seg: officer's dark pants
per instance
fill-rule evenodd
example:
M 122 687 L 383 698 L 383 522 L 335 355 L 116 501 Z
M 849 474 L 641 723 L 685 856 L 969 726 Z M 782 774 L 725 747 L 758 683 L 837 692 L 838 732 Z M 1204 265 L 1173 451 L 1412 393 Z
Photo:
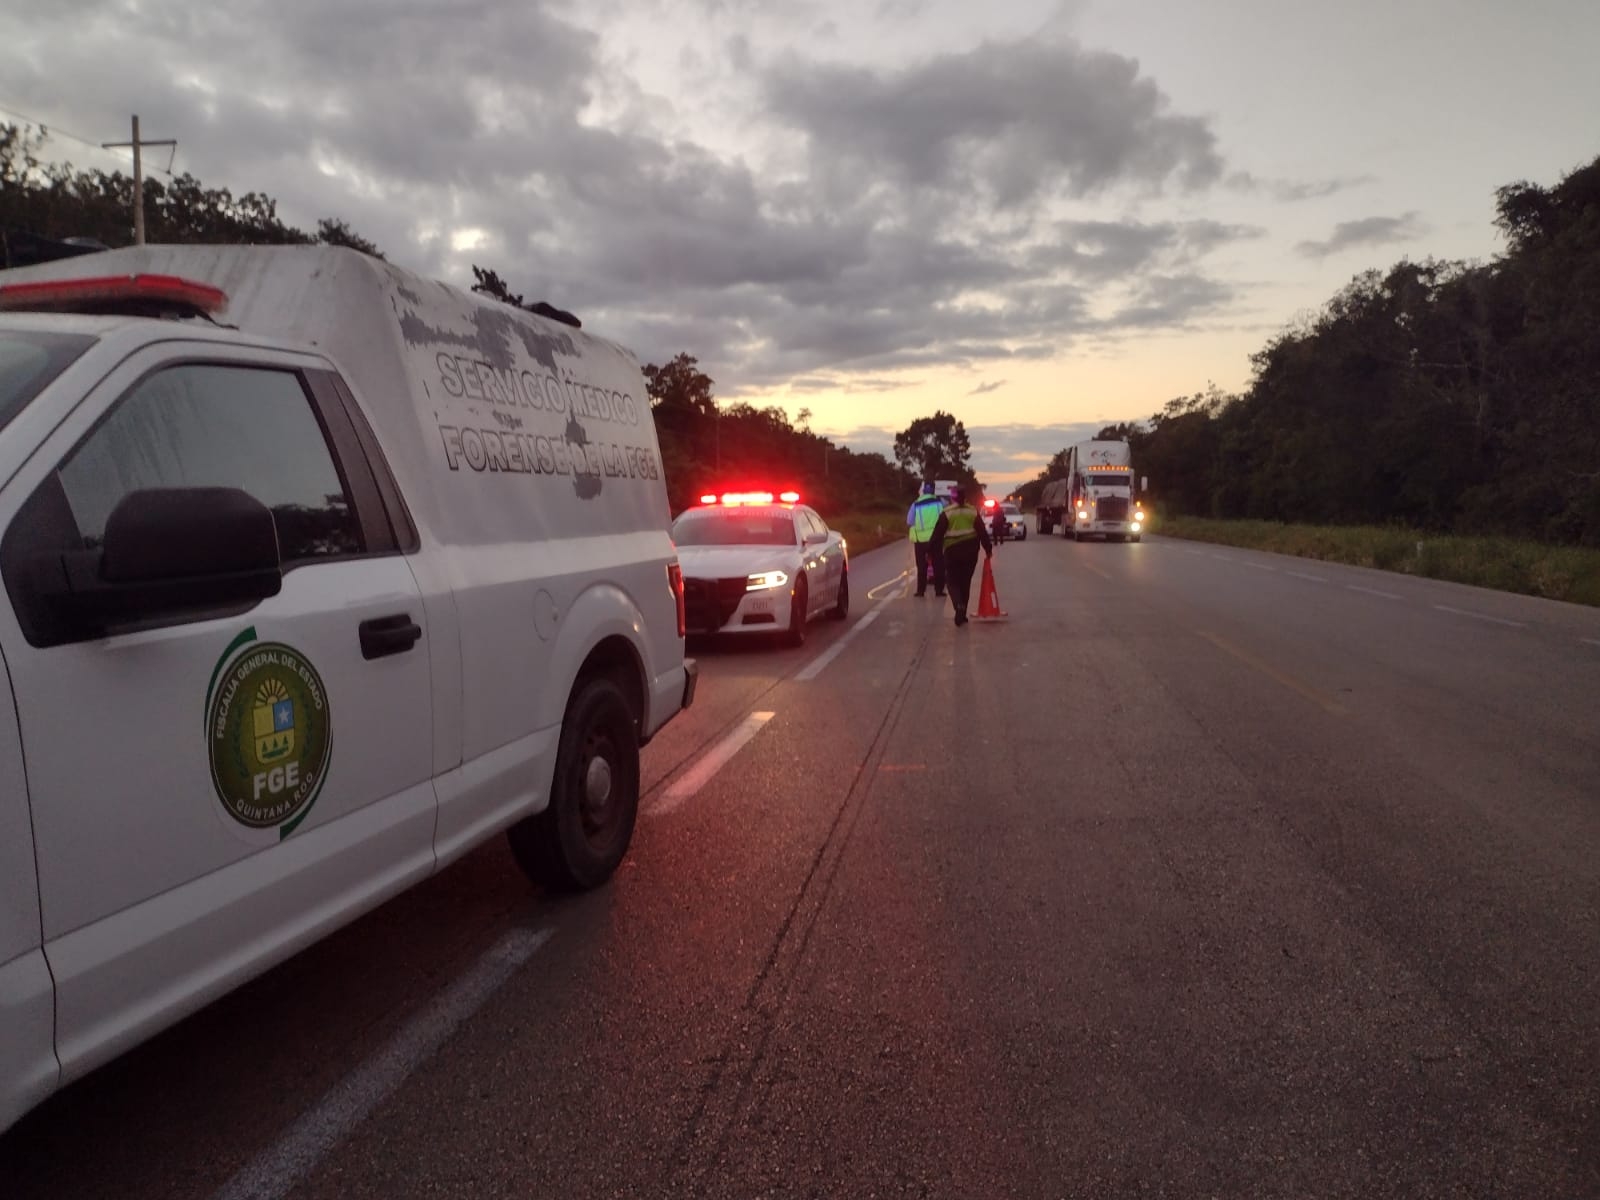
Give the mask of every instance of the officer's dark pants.
M 916 565 L 916 591 L 918 595 L 924 594 L 928 575 L 928 567 L 931 561 L 933 569 L 933 580 L 936 593 L 942 595 L 945 589 L 945 573 L 942 555 L 936 552 L 931 542 L 913 542 Z
M 971 584 L 981 547 L 976 538 L 970 538 L 953 544 L 946 543 L 943 556 L 947 585 L 958 624 L 966 621 Z

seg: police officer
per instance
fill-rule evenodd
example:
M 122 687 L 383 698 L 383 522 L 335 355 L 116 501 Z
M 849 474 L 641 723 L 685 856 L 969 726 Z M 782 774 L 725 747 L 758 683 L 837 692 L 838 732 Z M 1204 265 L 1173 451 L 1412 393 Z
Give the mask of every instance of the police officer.
M 914 551 L 917 576 L 915 596 L 924 596 L 931 562 L 936 596 L 945 595 L 945 575 L 942 558 L 934 552 L 931 541 L 936 523 L 943 510 L 943 502 L 935 494 L 935 485 L 931 480 L 922 485 L 921 493 L 908 510 L 907 519 Z
M 959 627 L 968 623 L 967 611 L 972 577 L 976 568 L 980 544 L 986 558 L 991 557 L 993 547 L 988 531 L 977 510 L 966 502 L 964 489 L 958 486 L 952 494 L 953 504 L 938 516 L 931 541 L 936 553 L 942 561 L 948 588 L 955 612 L 954 623 Z

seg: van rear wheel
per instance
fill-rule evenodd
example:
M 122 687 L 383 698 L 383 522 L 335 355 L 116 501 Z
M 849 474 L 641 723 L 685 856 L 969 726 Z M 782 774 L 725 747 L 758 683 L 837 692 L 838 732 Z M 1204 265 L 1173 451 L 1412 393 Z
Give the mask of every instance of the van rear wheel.
M 507 835 L 516 863 L 532 881 L 560 890 L 589 890 L 609 880 L 627 851 L 637 817 L 640 779 L 637 720 L 619 686 L 609 678 L 593 676 L 579 681 L 563 722 L 549 804 L 544 811 L 512 825 Z

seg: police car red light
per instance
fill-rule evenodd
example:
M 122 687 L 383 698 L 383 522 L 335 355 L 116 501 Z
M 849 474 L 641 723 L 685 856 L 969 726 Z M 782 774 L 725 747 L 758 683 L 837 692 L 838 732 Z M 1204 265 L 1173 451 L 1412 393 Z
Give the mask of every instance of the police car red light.
M 144 302 L 185 307 L 207 314 L 221 312 L 228 304 L 226 292 L 212 286 L 170 275 L 139 274 L 19 283 L 0 286 L 0 311 L 92 312 L 107 306 Z
M 731 507 L 746 505 L 767 505 L 776 502 L 787 504 L 799 503 L 800 496 L 797 491 L 791 490 L 776 494 L 769 491 L 727 492 L 720 495 L 704 494 L 700 496 L 700 503 L 704 505 L 720 504 Z

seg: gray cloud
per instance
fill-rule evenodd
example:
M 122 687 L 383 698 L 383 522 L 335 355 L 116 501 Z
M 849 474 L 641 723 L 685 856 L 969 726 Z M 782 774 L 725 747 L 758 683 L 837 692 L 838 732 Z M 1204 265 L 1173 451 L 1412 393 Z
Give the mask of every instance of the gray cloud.
M 123 129 L 128 96 L 137 96 L 146 134 L 179 138 L 178 166 L 213 186 L 273 195 L 284 219 L 309 229 L 320 216 L 339 216 L 406 267 L 463 281 L 469 261 L 495 268 L 516 291 L 563 306 L 653 362 L 690 350 L 730 397 L 784 384 L 868 393 L 895 385 L 890 373 L 1044 359 L 1083 339 L 1206 320 L 1233 304 L 1230 290 L 1206 277 L 1205 256 L 1261 231 L 1215 221 L 1070 220 L 1050 206 L 1062 198 L 1208 186 L 1222 178 L 1222 160 L 1206 122 L 1180 114 L 1133 60 L 1060 42 L 992 43 L 885 71 L 785 57 L 774 65 L 738 33 L 729 64 L 758 97 L 752 116 L 782 169 L 703 146 L 668 131 L 662 109 L 609 60 L 600 37 L 546 4 L 466 0 L 443 6 L 416 0 L 246 0 L 219 6 L 145 0 L 135 21 L 121 0 L 22 1 L 24 16 L 0 15 L 0 71 L 12 103 L 109 138 Z M 450 238 L 467 230 L 482 244 L 457 253 Z M 750 9 L 755 0 L 707 0 L 730 13 Z
M 1247 171 L 1237 171 L 1228 175 L 1225 181 L 1227 187 L 1240 192 L 1264 192 L 1281 201 L 1290 203 L 1323 198 L 1374 182 L 1376 177 L 1367 174 L 1318 180 L 1301 181 L 1284 179 L 1263 179 Z
M 1352 248 L 1381 245 L 1414 239 L 1427 231 L 1427 227 L 1414 210 L 1397 217 L 1377 216 L 1338 223 L 1329 238 L 1323 241 L 1302 241 L 1296 245 L 1297 252 L 1307 257 L 1320 259 Z
M 1008 381 L 1004 379 L 983 382 L 966 393 L 968 397 L 989 394 L 1005 386 Z
M 986 42 L 970 52 L 944 55 L 901 70 L 878 73 L 863 67 L 818 64 L 790 58 L 773 67 L 766 86 L 772 112 L 807 136 L 817 171 L 837 190 L 856 191 L 889 174 L 904 185 L 959 194 L 987 193 L 1004 209 L 1055 192 L 1081 197 L 1117 184 L 1205 186 L 1220 180 L 1223 166 L 1212 132 L 1202 119 L 1171 113 L 1169 102 L 1153 81 L 1139 74 L 1137 61 L 1114 54 L 1084 50 L 1072 42 Z

